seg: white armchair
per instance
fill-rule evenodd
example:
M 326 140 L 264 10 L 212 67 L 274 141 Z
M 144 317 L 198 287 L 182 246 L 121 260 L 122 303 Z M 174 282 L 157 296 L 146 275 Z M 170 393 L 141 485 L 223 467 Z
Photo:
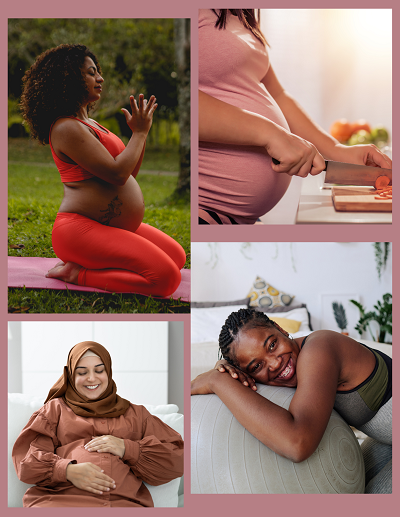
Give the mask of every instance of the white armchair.
M 13 464 L 11 455 L 13 446 L 19 434 L 28 421 L 31 415 L 42 406 L 46 396 L 37 397 L 18 393 L 13 393 L 8 395 L 8 507 L 22 507 L 22 498 L 27 489 L 31 486 L 20 481 L 17 476 Z M 174 507 L 183 506 L 183 477 L 171 481 L 163 485 L 155 486 L 146 485 L 152 496 L 155 507 Z M 155 415 L 172 428 L 183 436 L 183 415 L 178 413 L 178 406 L 171 404 L 166 405 L 154 406 L 145 405 L 150 413 Z

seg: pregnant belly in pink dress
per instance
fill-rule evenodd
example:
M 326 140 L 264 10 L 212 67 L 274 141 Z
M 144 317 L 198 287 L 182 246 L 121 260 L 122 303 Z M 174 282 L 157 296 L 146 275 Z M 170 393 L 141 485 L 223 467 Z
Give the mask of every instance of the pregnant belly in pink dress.
M 201 151 L 199 155 L 199 207 L 212 210 L 232 217 L 240 224 L 252 224 L 262 215 L 266 213 L 274 207 L 282 197 L 288 188 L 291 179 L 288 175 L 275 173 L 271 166 L 271 158 L 264 148 L 254 147 L 223 146 L 215 144 L 201 143 Z
M 266 48 L 235 16 L 228 14 L 226 28 L 221 30 L 215 28 L 216 15 L 211 10 L 200 10 L 199 23 L 199 89 L 211 96 L 242 109 L 261 115 L 282 127 L 290 129 L 282 112 L 262 82 L 270 66 L 268 52 Z M 289 175 L 275 173 L 271 166 L 271 158 L 264 148 L 253 146 L 236 146 L 199 142 L 199 208 L 208 209 L 232 217 L 240 224 L 253 224 L 257 218 L 271 210 L 283 196 L 289 186 L 291 179 Z M 217 122 L 218 113 L 214 113 Z

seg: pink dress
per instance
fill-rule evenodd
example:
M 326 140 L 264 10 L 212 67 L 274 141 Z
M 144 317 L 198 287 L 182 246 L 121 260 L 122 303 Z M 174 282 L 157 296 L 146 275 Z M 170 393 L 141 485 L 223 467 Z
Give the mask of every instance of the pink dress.
M 287 129 L 289 127 L 282 112 L 261 81 L 265 77 L 270 65 L 268 52 L 264 45 L 228 11 L 226 28 L 220 30 L 214 27 L 217 17 L 211 9 L 204 9 L 199 11 L 199 89 L 205 93 L 231 105 L 259 114 Z M 264 148 L 253 146 L 239 146 L 199 142 L 199 208 L 211 210 L 224 215 L 231 216 L 238 224 L 254 224 L 257 218 L 271 210 L 283 196 L 290 184 L 291 176 L 276 173 L 272 170 L 270 157 Z

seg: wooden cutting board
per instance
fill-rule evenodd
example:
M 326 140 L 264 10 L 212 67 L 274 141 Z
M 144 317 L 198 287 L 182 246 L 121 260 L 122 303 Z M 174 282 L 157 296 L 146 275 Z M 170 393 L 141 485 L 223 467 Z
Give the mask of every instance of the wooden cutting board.
M 355 212 L 392 212 L 392 199 L 386 200 L 375 199 L 375 189 L 367 187 L 334 187 L 332 190 L 332 199 L 336 211 Z

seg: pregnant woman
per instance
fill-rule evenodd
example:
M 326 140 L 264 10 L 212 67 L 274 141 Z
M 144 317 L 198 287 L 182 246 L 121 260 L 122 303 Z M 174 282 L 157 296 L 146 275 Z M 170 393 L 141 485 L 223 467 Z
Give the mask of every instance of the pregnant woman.
M 347 147 L 342 145 L 314 123 L 291 96 L 281 86 L 270 63 L 266 39 L 261 32 L 254 9 L 203 9 L 199 16 L 199 224 L 254 224 L 257 219 L 272 209 L 286 192 L 293 175 L 304 177 L 319 174 L 325 167 L 324 159 L 391 168 L 391 160 L 372 145 Z M 272 164 L 271 157 L 279 161 L 279 165 Z
M 111 291 L 130 292 L 167 297 L 178 288 L 181 278 L 180 272 L 186 261 L 185 253 L 181 246 L 166 234 L 142 222 L 144 214 L 144 200 L 136 178 L 143 159 L 146 138 L 152 124 L 153 113 L 157 105 L 153 96 L 147 101 L 140 94 L 138 105 L 132 95 L 130 101 L 132 113 L 123 110 L 132 135 L 126 147 L 119 138 L 89 117 L 89 111 L 100 98 L 104 81 L 97 58 L 85 45 L 61 45 L 42 53 L 24 76 L 24 86 L 21 102 L 22 113 L 31 130 L 31 135 L 43 144 L 49 144 L 64 186 L 64 196 L 53 227 L 52 238 L 54 252 L 62 260 L 46 276 L 83 286 L 89 286 Z
M 192 381 L 192 395 L 215 393 L 244 427 L 259 440 L 276 453 L 295 462 L 301 462 L 310 457 L 317 448 L 325 431 L 333 408 L 350 424 L 369 436 L 362 445 L 366 474 L 366 493 L 391 493 L 392 485 L 392 360 L 380 351 L 371 349 L 346 336 L 327 330 L 315 331 L 308 336 L 294 339 L 263 313 L 248 309 L 242 309 L 228 316 L 219 336 L 220 351 L 224 359 L 216 364 L 215 369 L 200 375 Z M 257 393 L 255 382 L 268 385 L 297 388 L 287 411 Z
M 154 485 L 159 485 L 181 476 L 183 472 L 183 442 L 180 435 L 156 417 L 151 415 L 144 407 L 135 405 L 117 395 L 117 389 L 112 377 L 111 359 L 107 350 L 99 343 L 88 341 L 77 344 L 70 351 L 63 375 L 51 389 L 43 407 L 34 413 L 16 441 L 13 450 L 13 461 L 20 481 L 35 485 L 27 490 L 22 501 L 25 507 L 154 507 L 151 496 L 144 482 Z

